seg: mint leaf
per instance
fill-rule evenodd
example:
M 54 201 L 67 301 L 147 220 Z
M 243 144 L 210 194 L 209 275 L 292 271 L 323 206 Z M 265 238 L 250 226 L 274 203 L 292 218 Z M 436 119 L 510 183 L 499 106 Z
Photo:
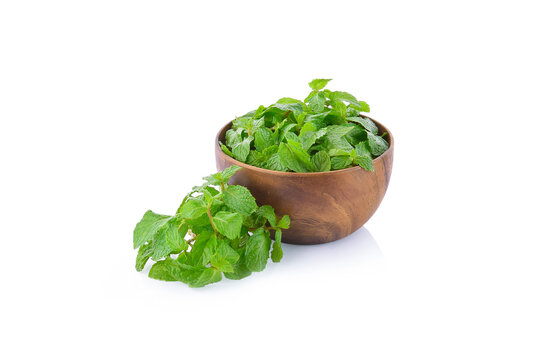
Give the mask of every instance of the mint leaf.
M 349 156 L 333 156 L 335 157 L 331 157 L 331 166 L 332 170 L 335 170 L 344 169 L 348 167 L 352 164 L 352 158 Z
M 283 252 L 281 244 L 282 234 L 282 230 L 280 229 L 276 229 L 275 232 L 275 240 L 272 247 L 271 258 L 273 262 L 280 262 L 283 256 Z
M 360 111 L 365 112 L 370 112 L 370 107 L 367 103 L 363 101 L 359 101 L 360 107 Z
M 346 92 L 339 91 L 335 91 L 330 93 L 330 99 L 333 101 L 344 101 L 348 102 L 358 108 L 360 107 L 360 104 L 356 98 L 352 95 Z
M 218 247 L 217 252 L 218 255 L 222 258 L 226 259 L 229 263 L 234 264 L 237 262 L 240 257 L 240 254 L 239 254 L 229 245 L 224 242 L 221 242 Z
M 289 140 L 285 143 L 281 143 L 278 150 L 278 153 L 282 164 L 292 170 L 296 172 L 311 172 L 313 168 L 310 158 L 309 154 L 305 151 L 300 143 L 295 141 Z
M 296 115 L 302 113 L 303 111 L 303 107 L 301 103 L 276 103 L 271 106 L 271 107 L 279 109 L 286 112 L 289 111 Z
M 198 265 L 207 265 L 210 261 L 211 257 L 215 254 L 217 247 L 217 239 L 216 235 L 208 232 L 203 232 L 197 236 L 195 241 L 191 250 L 191 259 L 193 264 Z
M 290 219 L 289 215 L 284 215 L 280 220 L 277 225 L 277 227 L 284 229 L 288 229 L 290 226 Z
M 234 269 L 231 263 L 227 261 L 227 259 L 217 254 L 216 254 L 211 257 L 210 261 L 212 266 L 213 267 L 222 272 L 232 272 L 235 270 Z
M 133 243 L 134 249 L 138 248 L 147 242 L 151 242 L 154 236 L 159 229 L 171 218 L 170 216 L 157 214 L 149 210 L 148 210 L 140 221 L 136 226 L 133 233 Z
M 264 205 L 259 208 L 255 213 L 255 215 L 265 218 L 270 224 L 273 227 L 275 227 L 277 222 L 277 218 L 274 209 L 269 205 Z
M 363 126 L 365 129 L 373 134 L 377 134 L 378 132 L 378 128 L 376 124 L 371 120 L 367 118 L 359 116 L 354 116 L 356 117 L 347 117 L 346 120 L 348 121 L 357 123 Z
M 202 197 L 195 198 L 189 198 L 181 208 L 179 213 L 182 218 L 191 219 L 197 218 L 207 212 L 207 205 Z
M 226 205 L 234 211 L 247 216 L 257 209 L 257 205 L 255 200 L 248 189 L 242 186 L 236 185 L 229 185 L 225 190 L 223 194 L 223 200 Z
M 212 256 L 210 261 L 212 266 L 217 269 L 223 272 L 234 272 L 233 264 L 237 262 L 240 256 L 237 252 L 230 247 L 230 246 L 223 242 L 221 242 L 218 248 L 216 253 Z
M 226 145 L 231 148 L 242 141 L 242 137 L 241 134 L 243 130 L 244 129 L 233 130 L 235 129 L 228 129 L 225 135 Z
M 180 281 L 181 277 L 182 270 L 178 262 L 171 258 L 165 258 L 167 259 L 156 262 L 151 268 L 149 272 L 149 277 L 154 279 L 168 281 Z
M 257 272 L 264 270 L 266 266 L 269 255 L 271 244 L 271 240 L 269 236 L 262 228 L 258 228 L 250 237 L 247 242 L 245 256 L 246 254 L 246 260 L 247 268 L 252 271 Z
M 325 136 L 328 143 L 328 149 L 340 149 L 349 151 L 353 148 L 348 141 L 345 136 L 352 130 L 356 127 L 352 125 L 348 126 L 337 125 L 333 125 L 328 127 Z
M 325 129 L 321 129 L 315 132 L 311 131 L 305 132 L 299 138 L 302 145 L 303 149 L 307 151 L 317 140 L 321 138 L 325 135 L 327 130 Z
M 374 169 L 371 157 L 356 157 L 354 161 L 355 164 L 358 165 L 364 169 L 368 171 L 374 171 Z
M 318 152 L 312 156 L 311 160 L 314 168 L 316 172 L 323 172 L 330 171 L 331 167 L 331 162 L 330 157 L 326 151 L 320 151 Z
M 153 252 L 153 248 L 151 244 L 147 244 L 140 247 L 137 255 L 136 262 L 136 267 L 135 265 L 137 272 L 142 271 Z
M 368 142 L 371 153 L 375 156 L 378 156 L 384 153 L 389 147 L 388 143 L 381 137 L 373 134 L 372 133 L 368 133 Z
M 239 280 L 251 275 L 252 272 L 248 269 L 245 260 L 245 249 L 241 249 L 243 250 L 239 250 L 239 259 L 236 263 L 232 265 L 234 271 L 230 272 L 224 273 L 224 276 L 229 279 L 235 280 Z
M 278 153 L 274 153 L 265 164 L 265 168 L 276 171 L 286 171 L 289 169 L 285 166 L 284 166 L 280 159 L 280 157 Z
M 307 102 L 309 107 L 312 112 L 317 113 L 321 112 L 323 111 L 325 107 L 325 103 L 326 99 L 324 93 L 320 92 L 318 92 L 308 98 Z
M 151 258 L 154 260 L 158 260 L 173 253 L 178 253 L 188 248 L 188 246 L 184 239 L 188 228 L 180 218 L 172 217 L 156 232 L 153 238 L 153 252 Z
M 282 142 L 285 137 L 287 133 L 294 129 L 295 129 L 297 124 L 291 123 L 285 123 L 284 125 L 280 127 L 279 131 L 278 142 Z
M 234 239 L 240 236 L 241 229 L 242 223 L 242 218 L 241 214 L 224 211 L 220 211 L 213 216 L 213 222 L 218 232 L 230 239 Z
M 254 143 L 256 150 L 261 151 L 275 144 L 275 142 L 273 132 L 268 128 L 264 127 L 259 129 L 255 132 L 254 139 Z
M 314 90 L 320 90 L 324 88 L 328 83 L 328 82 L 332 80 L 333 79 L 313 79 L 309 84 L 310 87 Z
M 246 160 L 250 150 L 251 144 L 253 140 L 253 136 L 249 136 L 246 138 L 232 147 L 232 153 L 235 159 L 240 161 L 243 162 Z
M 306 122 L 301 128 L 299 134 L 301 138 L 305 133 L 312 132 L 316 132 L 317 130 L 317 128 L 313 122 Z
M 275 103 L 280 104 L 287 104 L 298 103 L 302 103 L 302 101 L 292 98 L 288 97 L 284 97 L 280 99 Z
M 229 148 L 226 145 L 219 141 L 219 144 L 221 148 L 224 153 L 231 157 L 233 157 L 233 155 Z
M 217 190 L 207 186 L 207 184 L 214 185 L 220 185 L 227 184 L 229 180 L 235 173 L 242 168 L 236 165 L 232 165 L 220 172 L 207 176 L 203 178 L 207 183 L 199 187 L 195 187 L 192 189 L 201 192 L 204 190 L 210 191 L 212 196 L 219 194 Z
M 220 281 L 222 277 L 220 270 L 213 268 L 209 268 L 201 266 L 197 267 L 190 267 L 190 266 L 185 269 L 182 272 L 179 280 L 185 283 L 194 288 L 198 287 L 202 287 L 206 285 Z

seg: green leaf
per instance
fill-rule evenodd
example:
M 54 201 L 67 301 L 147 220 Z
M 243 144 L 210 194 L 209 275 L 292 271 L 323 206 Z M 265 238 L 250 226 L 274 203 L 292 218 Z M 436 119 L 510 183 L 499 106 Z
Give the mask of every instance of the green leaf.
M 368 171 L 372 171 L 373 173 L 374 169 L 372 159 L 371 157 L 356 157 L 354 161 L 355 164 L 358 165 L 364 169 Z
M 221 257 L 226 259 L 229 263 L 234 264 L 239 260 L 240 256 L 232 247 L 223 241 L 219 245 L 217 250 L 217 254 Z
M 175 226 L 175 231 L 167 231 L 166 235 L 166 241 L 168 245 L 173 251 L 173 253 L 178 253 L 187 249 L 188 245 L 184 238 L 188 231 L 188 227 L 187 223 L 181 222 L 176 223 L 172 221 L 170 226 Z
M 204 189 L 210 192 L 212 196 L 217 195 L 218 191 L 211 187 L 207 186 L 208 184 L 213 185 L 218 185 L 227 184 L 229 180 L 235 173 L 241 169 L 241 167 L 236 165 L 232 165 L 219 172 L 202 178 L 208 182 L 202 186 L 198 187 L 194 187 L 193 189 L 201 193 Z
M 332 80 L 333 79 L 313 79 L 309 84 L 310 87 L 314 90 L 320 90 L 324 88 L 328 83 L 328 82 Z
M 230 272 L 224 273 L 224 276 L 229 279 L 235 280 L 239 280 L 244 278 L 248 276 L 252 273 L 247 267 L 245 259 L 246 259 L 245 254 L 245 249 L 244 248 L 238 250 L 240 256 L 238 261 L 234 264 L 233 265 L 233 272 Z
M 341 101 L 337 100 L 333 100 L 329 102 L 333 110 L 333 114 L 341 119 L 345 118 L 347 114 L 347 106 Z
M 213 283 L 220 281 L 222 278 L 221 271 L 214 268 L 210 268 L 201 266 L 197 267 L 188 266 L 182 271 L 180 279 L 183 282 L 194 288 L 201 287 Z
M 301 138 L 305 133 L 310 132 L 316 132 L 317 130 L 317 128 L 313 122 L 306 122 L 301 128 L 299 134 Z
M 339 91 L 335 91 L 330 93 L 330 99 L 333 101 L 345 101 L 356 106 L 357 108 L 361 106 L 358 100 L 352 95 L 346 92 Z
M 303 108 L 302 103 L 276 103 L 271 106 L 271 108 L 276 108 L 286 112 L 286 111 L 290 111 L 295 115 L 299 114 L 303 112 Z
M 238 171 L 242 169 L 240 166 L 235 165 L 231 165 L 223 170 L 220 174 L 219 172 L 221 181 L 222 182 L 226 184 L 234 174 Z
M 133 233 L 133 245 L 135 249 L 141 246 L 146 243 L 151 242 L 156 232 L 171 218 L 170 216 L 157 214 L 148 209 L 140 221 L 136 226 Z
M 153 250 L 153 248 L 151 244 L 145 244 L 140 247 L 137 255 L 136 262 L 136 267 L 135 265 L 137 272 L 142 271 L 145 266 L 145 265 L 152 254 Z
M 282 245 L 281 247 L 282 231 L 281 229 L 276 229 L 275 232 L 275 240 L 272 247 L 271 258 L 273 262 L 280 262 L 283 256 Z
M 273 133 L 270 129 L 266 127 L 262 127 L 255 132 L 254 147 L 255 145 L 256 150 L 261 151 L 275 144 L 275 141 Z
M 220 211 L 213 216 L 213 222 L 218 232 L 230 239 L 233 239 L 239 237 L 243 220 L 241 214 L 224 211 Z
M 333 157 L 338 156 L 350 156 L 350 152 L 346 151 L 342 149 L 332 149 L 330 150 L 329 151 L 329 155 Z
M 225 190 L 223 194 L 223 200 L 226 205 L 231 209 L 242 214 L 247 216 L 257 209 L 257 205 L 255 200 L 248 189 L 242 186 L 236 185 L 229 185 Z
M 265 167 L 270 158 L 277 153 L 278 146 L 277 145 L 273 145 L 267 148 L 266 148 L 261 152 L 259 152 L 255 150 L 251 150 L 251 151 L 247 159 L 247 163 L 251 165 L 261 167 Z
M 370 112 L 370 107 L 367 103 L 363 101 L 359 101 L 360 107 L 360 111 L 365 112 Z
M 328 147 L 327 145 L 328 150 L 333 149 L 340 149 L 350 151 L 352 148 L 345 136 L 356 127 L 353 125 L 346 126 L 338 125 L 332 125 L 327 127 L 327 131 L 325 136 L 328 142 Z
M 219 144 L 223 152 L 227 155 L 231 157 L 233 157 L 233 155 L 229 148 L 221 142 L 219 140 Z
M 371 152 L 374 156 L 378 156 L 384 153 L 389 147 L 388 143 L 382 137 L 375 135 L 371 133 L 368 133 L 368 139 L 369 147 Z
M 315 132 L 304 132 L 304 134 L 300 136 L 300 141 L 302 145 L 303 149 L 307 151 L 317 140 L 323 137 L 326 133 L 326 128 L 319 130 Z
M 318 92 L 312 96 L 308 98 L 307 102 L 309 107 L 311 111 L 315 113 L 319 113 L 323 111 L 325 107 L 325 102 L 326 100 L 325 96 L 322 92 Z
M 282 164 L 290 169 L 295 172 L 311 172 L 313 168 L 310 158 L 309 154 L 305 151 L 300 143 L 295 141 L 289 140 L 285 143 L 281 143 L 278 150 L 278 153 Z
M 265 168 L 269 169 L 270 170 L 280 171 L 284 172 L 288 170 L 289 169 L 285 166 L 283 164 L 278 153 L 276 153 L 271 156 L 265 164 Z
M 188 230 L 188 227 L 180 218 L 172 217 L 156 232 L 153 238 L 153 252 L 151 258 L 156 261 L 173 253 L 178 253 L 188 248 L 188 245 L 184 239 L 185 234 Z
M 348 121 L 357 123 L 363 126 L 365 129 L 373 134 L 377 134 L 378 132 L 378 128 L 376 124 L 370 119 L 365 117 L 357 116 L 353 117 L 347 117 L 346 120 Z
M 215 254 L 217 247 L 217 240 L 216 235 L 208 232 L 202 232 L 197 236 L 192 248 L 191 253 L 192 263 L 196 265 L 205 265 L 209 264 L 211 257 Z
M 156 262 L 151 268 L 149 272 L 149 277 L 154 279 L 168 281 L 181 281 L 181 276 L 182 270 L 180 264 L 175 260 L 171 258 L 165 258 L 167 259 Z
M 197 218 L 207 212 L 207 205 L 202 197 L 196 197 L 194 198 L 189 198 L 181 208 L 180 215 L 182 218 L 191 219 Z
M 288 123 L 288 124 L 283 125 L 279 130 L 278 142 L 282 142 L 288 132 L 296 127 L 297 124 L 292 123 Z
M 234 270 L 233 264 L 237 262 L 240 256 L 236 251 L 232 249 L 229 245 L 224 242 L 221 242 L 218 248 L 216 253 L 212 256 L 211 261 L 211 265 L 217 269 L 223 272 L 233 272 Z
M 319 152 L 312 156 L 311 160 L 314 167 L 315 171 L 319 172 L 323 172 L 330 171 L 331 167 L 331 162 L 330 157 L 326 151 L 319 151 Z
M 335 157 L 331 157 L 331 166 L 332 170 L 338 170 L 346 168 L 351 166 L 353 159 L 349 156 L 333 156 Z
M 284 97 L 280 99 L 275 103 L 280 104 L 287 104 L 298 103 L 302 103 L 302 101 L 292 98 L 288 97 Z
M 254 232 L 252 236 L 248 239 L 245 251 L 247 268 L 252 271 L 256 272 L 264 270 L 266 266 L 269 255 L 271 244 L 271 240 L 269 236 L 263 229 L 264 228 L 259 228 Z
M 212 266 L 218 270 L 222 272 L 233 272 L 234 270 L 232 264 L 225 259 L 216 254 L 214 255 L 213 255 L 210 261 Z
M 253 136 L 249 136 L 243 140 L 239 143 L 235 144 L 232 148 L 232 153 L 235 159 L 239 160 L 237 161 L 245 162 L 250 150 L 251 144 L 253 140 Z
M 272 227 L 276 227 L 277 218 L 274 209 L 269 205 L 264 205 L 259 208 L 255 213 L 258 216 L 260 216 L 264 218 L 269 222 Z
M 280 220 L 277 225 L 277 227 L 284 229 L 288 229 L 290 226 L 290 219 L 289 215 L 284 215 Z
M 241 132 L 242 134 L 243 129 L 233 130 L 235 129 L 230 129 L 226 131 L 225 137 L 226 145 L 231 148 L 235 145 L 240 143 L 242 140 Z

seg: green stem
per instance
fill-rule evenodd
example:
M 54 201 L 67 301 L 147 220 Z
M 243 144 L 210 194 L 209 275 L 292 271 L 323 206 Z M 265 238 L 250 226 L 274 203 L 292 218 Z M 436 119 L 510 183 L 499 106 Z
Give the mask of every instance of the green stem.
M 218 235 L 218 232 L 213 222 L 212 217 L 210 210 L 210 206 L 208 204 L 207 211 L 208 217 L 212 227 L 215 233 L 215 235 Z

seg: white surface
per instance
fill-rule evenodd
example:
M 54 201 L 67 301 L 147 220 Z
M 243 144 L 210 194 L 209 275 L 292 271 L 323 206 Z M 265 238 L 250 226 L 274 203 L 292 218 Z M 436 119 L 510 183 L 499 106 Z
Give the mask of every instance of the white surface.
M 540 7 L 537 1 L 366 2 L 326 1 L 248 2 L 110 1 L 3 1 L 0 5 L 0 122 L 2 251 L 1 272 L 0 357 L 4 359 L 126 359 L 178 357 L 195 359 L 346 358 L 389 359 L 542 359 L 542 195 L 541 148 L 543 79 Z M 389 190 L 379 210 L 366 226 L 346 239 L 328 245 L 308 247 L 285 246 L 284 261 L 239 282 L 228 280 L 196 291 L 181 284 L 158 282 L 132 269 L 136 253 L 131 248 L 133 227 L 147 209 L 172 214 L 185 193 L 205 175 L 214 171 L 213 139 L 220 126 L 235 116 L 284 96 L 304 97 L 308 91 L 307 82 L 316 77 L 334 77 L 329 87 L 350 92 L 372 105 L 371 115 L 389 127 L 396 138 L 395 162 Z

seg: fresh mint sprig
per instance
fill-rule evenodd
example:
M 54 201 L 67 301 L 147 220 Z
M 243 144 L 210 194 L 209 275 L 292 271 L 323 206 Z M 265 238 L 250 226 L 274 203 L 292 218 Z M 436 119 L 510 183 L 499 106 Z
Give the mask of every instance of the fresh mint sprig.
M 309 84 L 312 90 L 303 101 L 286 97 L 267 107 L 262 106 L 234 120 L 231 128 L 226 133 L 225 144 L 220 144 L 223 151 L 228 155 L 242 162 L 262 168 L 279 171 L 308 172 L 321 172 L 359 166 L 368 171 L 374 171 L 372 160 L 386 151 L 390 145 L 384 138 L 386 134 L 379 134 L 377 125 L 370 119 L 362 114 L 370 111 L 369 105 L 346 92 L 340 91 L 331 91 L 325 88 L 331 79 L 314 79 Z
M 181 281 L 192 287 L 201 287 L 221 280 L 223 275 L 230 279 L 241 279 L 255 272 L 264 270 L 269 258 L 274 262 L 279 262 L 283 255 L 281 244 L 282 230 L 290 228 L 290 216 L 285 215 L 278 219 L 273 208 L 267 204 L 259 207 L 248 189 L 239 185 L 228 185 L 229 180 L 241 167 L 231 166 L 223 171 L 204 178 L 204 184 L 196 187 L 185 197 L 174 216 L 156 214 L 149 209 L 134 229 L 133 245 L 135 249 L 139 249 L 136 260 L 136 270 L 141 272 L 149 260 L 156 261 L 148 272 L 151 278 L 168 281 Z M 271 231 L 275 232 L 275 240 L 272 247 Z

